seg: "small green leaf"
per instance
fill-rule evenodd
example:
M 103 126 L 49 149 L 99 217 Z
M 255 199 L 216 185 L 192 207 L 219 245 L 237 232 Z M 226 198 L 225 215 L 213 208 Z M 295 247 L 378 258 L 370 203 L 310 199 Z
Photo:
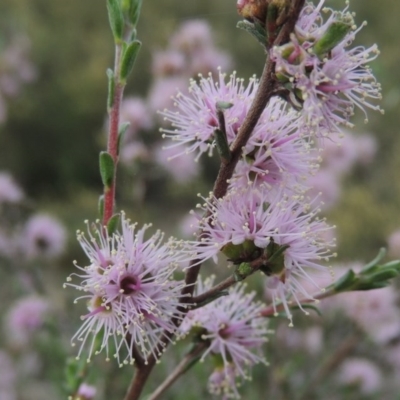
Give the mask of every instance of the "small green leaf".
M 243 248 L 242 244 L 236 245 L 235 245 L 231 243 L 228 243 L 221 248 L 221 252 L 230 260 L 236 260 L 243 256 Z
M 381 266 L 381 268 L 389 268 L 394 269 L 399 272 L 400 272 L 400 260 L 393 260 Z
M 226 135 L 223 131 L 219 129 L 215 129 L 214 131 L 215 139 L 216 146 L 222 160 L 226 162 L 230 161 L 232 156 L 231 153 L 227 139 Z
M 347 290 L 355 283 L 357 279 L 356 275 L 352 269 L 350 269 L 337 281 L 333 284 L 333 287 L 336 292 L 346 291 Z
M 116 231 L 118 227 L 120 219 L 120 214 L 114 214 L 109 220 L 107 224 L 107 231 L 109 236 L 112 236 Z
M 387 269 L 383 269 L 376 272 L 368 276 L 368 278 L 370 282 L 382 282 L 387 281 L 397 276 L 398 272 L 394 269 L 389 269 L 391 268 Z
M 107 0 L 107 6 L 110 25 L 112 30 L 115 42 L 118 43 L 121 41 L 123 33 L 124 25 L 123 15 L 120 0 Z
M 314 44 L 313 49 L 314 53 L 321 59 L 345 38 L 345 37 L 351 30 L 351 25 L 342 21 L 335 21 L 330 25 L 322 37 Z
M 107 105 L 107 109 L 110 110 L 112 109 L 114 103 L 115 87 L 115 78 L 114 73 L 111 69 L 107 69 L 108 85 L 108 94 Z
M 376 266 L 385 256 L 386 254 L 386 250 L 385 248 L 381 248 L 378 253 L 376 257 L 362 268 L 361 273 L 362 274 L 366 273 L 367 272 L 372 268 Z
M 264 254 L 267 258 L 266 263 L 259 269 L 268 276 L 281 274 L 285 267 L 285 262 L 284 254 L 286 250 L 291 246 L 287 245 L 279 245 L 272 240 L 264 250 Z
M 383 288 L 389 285 L 390 282 L 386 281 L 387 282 L 374 282 L 361 280 L 349 290 L 356 291 L 364 291 L 378 289 Z
M 137 25 L 139 18 L 143 1 L 141 0 L 124 0 L 125 4 L 129 3 L 129 5 L 126 9 L 126 13 L 127 17 L 129 23 L 134 27 Z
M 264 27 L 258 22 L 254 20 L 254 23 L 244 20 L 243 21 L 239 21 L 236 26 L 238 28 L 246 31 L 255 37 L 260 44 L 265 48 L 267 41 L 267 34 Z
M 100 153 L 99 161 L 100 167 L 100 173 L 102 180 L 102 182 L 106 189 L 108 189 L 111 187 L 114 177 L 114 162 L 112 156 L 107 152 L 104 151 Z
M 135 40 L 128 45 L 127 45 L 123 52 L 120 73 L 120 78 L 122 83 L 126 83 L 126 81 L 132 70 L 137 56 L 141 46 L 141 41 Z
M 124 123 L 120 125 L 118 133 L 118 142 L 117 146 L 118 150 L 118 155 L 120 152 L 120 150 L 123 139 L 126 132 L 130 125 L 130 122 L 124 122 Z

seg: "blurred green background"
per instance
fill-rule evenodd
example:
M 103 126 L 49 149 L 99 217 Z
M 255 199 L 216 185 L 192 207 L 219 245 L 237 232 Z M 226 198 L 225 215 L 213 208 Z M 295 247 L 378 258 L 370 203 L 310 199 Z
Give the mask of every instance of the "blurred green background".
M 30 57 L 37 70 L 38 76 L 36 80 L 24 86 L 19 96 L 8 102 L 8 116 L 5 123 L 0 126 L 0 170 L 9 170 L 22 186 L 35 207 L 52 211 L 67 225 L 70 233 L 70 250 L 55 278 L 57 286 L 72 269 L 71 259 L 83 257 L 73 237 L 75 230 L 82 227 L 84 218 L 92 219 L 96 216 L 98 196 L 102 189 L 98 171 L 98 152 L 104 148 L 104 127 L 106 115 L 106 69 L 113 64 L 113 45 L 107 19 L 105 1 L 91 0 L 52 1 L 48 0 L 0 0 L 0 36 L 6 38 L 20 32 L 27 35 L 32 43 Z M 339 260 L 368 260 L 385 244 L 387 236 L 400 226 L 400 72 L 399 26 L 400 2 L 392 0 L 353 0 L 350 7 L 357 13 L 356 22 L 367 20 L 369 25 L 358 34 L 358 42 L 367 46 L 378 43 L 382 55 L 371 65 L 382 85 L 384 115 L 370 112 L 370 123 L 364 126 L 362 113 L 357 114 L 355 132 L 370 132 L 376 136 L 379 148 L 375 161 L 366 168 L 355 169 L 345 180 L 342 197 L 337 207 L 328 213 L 329 221 L 337 225 Z M 151 82 L 150 64 L 152 51 L 166 47 L 168 36 L 185 20 L 196 18 L 208 21 L 213 29 L 217 46 L 231 54 L 238 75 L 247 78 L 254 74 L 260 75 L 264 59 L 261 47 L 246 33 L 235 28 L 238 18 L 234 0 L 174 0 L 152 1 L 145 0 L 138 30 L 138 38 L 144 43 L 126 94 L 146 96 Z M 147 194 L 148 206 L 141 204 L 139 210 L 124 192 L 121 196 L 121 202 L 133 218 L 152 220 L 157 226 L 157 216 L 169 214 L 161 224 L 173 223 L 173 217 L 195 205 L 195 194 L 200 190 L 189 185 L 172 192 L 169 186 L 161 185 Z M 199 186 L 204 194 L 210 190 L 215 169 L 210 168 L 210 176 Z M 327 6 L 344 8 L 344 1 L 326 1 Z M 200 394 L 191 398 L 203 398 L 207 392 L 199 388 Z M 262 379 L 262 367 L 256 370 L 256 376 Z M 192 376 L 187 385 L 198 385 Z M 121 182 L 123 186 L 125 175 L 121 174 Z

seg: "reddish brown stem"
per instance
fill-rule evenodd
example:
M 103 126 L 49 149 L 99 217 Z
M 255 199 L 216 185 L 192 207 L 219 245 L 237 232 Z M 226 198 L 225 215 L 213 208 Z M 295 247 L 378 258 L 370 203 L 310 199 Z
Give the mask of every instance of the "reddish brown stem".
M 210 298 L 215 296 L 215 295 L 223 290 L 227 289 L 235 284 L 239 281 L 244 279 L 258 270 L 267 262 L 267 257 L 263 254 L 262 256 L 248 263 L 248 266 L 252 268 L 250 272 L 246 272 L 246 276 L 241 276 L 243 277 L 233 275 L 227 278 L 223 281 L 213 287 L 209 290 L 203 293 L 198 296 L 192 298 L 191 303 L 195 305 L 199 305 L 199 304 L 204 302 Z
M 147 400 L 156 400 L 160 399 L 164 392 L 182 375 L 187 372 L 190 363 L 199 358 L 201 354 L 205 351 L 208 345 L 204 342 L 200 342 L 190 353 L 188 353 L 171 373 L 167 378 L 153 393 Z
M 107 148 L 107 151 L 111 156 L 114 162 L 114 175 L 112 183 L 109 188 L 104 188 L 104 204 L 103 225 L 107 225 L 107 223 L 112 216 L 114 211 L 116 179 L 116 175 L 118 160 L 118 138 L 119 128 L 120 108 L 123 94 L 124 86 L 119 83 L 116 83 L 115 88 L 113 103 L 110 113 L 110 119 Z
M 230 276 L 206 292 L 203 293 L 195 297 L 193 297 L 192 302 L 193 304 L 197 305 L 202 303 L 211 297 L 224 290 L 234 285 L 237 281 L 234 276 Z

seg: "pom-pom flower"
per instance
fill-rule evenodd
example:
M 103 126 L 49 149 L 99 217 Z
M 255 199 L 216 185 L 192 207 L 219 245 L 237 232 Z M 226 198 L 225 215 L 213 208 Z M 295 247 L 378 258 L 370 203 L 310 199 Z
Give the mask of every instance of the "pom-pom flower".
M 379 53 L 375 44 L 367 49 L 360 46 L 348 49 L 361 27 L 357 29 L 354 24 L 353 15 L 346 9 L 341 12 L 334 12 L 330 9 L 322 8 L 325 0 L 321 0 L 318 6 L 308 3 L 303 9 L 289 43 L 271 49 L 271 57 L 276 63 L 276 70 L 278 78 L 289 92 L 288 98 L 295 107 L 303 110 L 301 117 L 306 126 L 308 133 L 325 135 L 340 130 L 340 125 L 351 126 L 349 119 L 353 114 L 356 107 L 360 108 L 367 118 L 365 108 L 380 110 L 379 106 L 375 105 L 372 101 L 381 99 L 380 87 L 367 64 L 375 59 Z M 329 17 L 325 21 L 320 12 L 328 13 Z
M 237 378 L 245 379 L 249 377 L 248 370 L 256 364 L 261 362 L 266 363 L 261 351 L 261 347 L 267 340 L 267 320 L 259 315 L 264 306 L 261 302 L 254 302 L 255 292 L 245 293 L 246 284 L 239 284 L 229 290 L 229 295 L 218 298 L 211 303 L 198 309 L 189 311 L 180 328 L 181 333 L 185 335 L 189 333 L 200 334 L 200 339 L 208 344 L 207 350 L 203 354 L 201 360 L 204 360 L 207 356 L 211 356 L 218 371 L 210 377 L 209 388 L 213 393 L 231 394 L 238 398 L 236 388 L 231 386 Z M 215 277 L 213 276 L 203 283 L 200 278 L 197 284 L 197 295 L 211 289 Z
M 217 112 L 217 102 L 229 103 L 233 106 L 224 111 L 227 137 L 229 143 L 233 142 L 239 129 L 245 118 L 254 96 L 258 84 L 255 78 L 250 79 L 249 85 L 245 86 L 243 80 L 238 78 L 234 72 L 226 83 L 226 74 L 219 72 L 218 82 L 214 80 L 211 74 L 206 78 L 201 77 L 200 82 L 191 80 L 188 96 L 179 92 L 174 99 L 176 111 L 165 110 L 160 114 L 172 124 L 172 129 L 161 129 L 164 138 L 169 138 L 177 142 L 168 148 L 174 148 L 178 146 L 185 146 L 181 152 L 177 152 L 176 156 L 187 153 L 197 152 L 196 160 L 205 152 L 212 156 L 214 146 L 214 132 L 219 126 Z
M 27 222 L 22 235 L 21 246 L 24 253 L 28 259 L 42 258 L 49 259 L 53 259 L 60 256 L 63 252 L 66 244 L 66 232 L 64 227 L 57 219 L 45 214 L 36 214 L 30 218 Z
M 50 310 L 50 304 L 43 298 L 35 296 L 30 296 L 19 300 L 12 306 L 8 313 L 6 320 L 6 324 L 7 332 L 11 341 L 17 345 L 22 345 L 27 344 L 35 332 L 37 332 L 43 325 Z
M 308 270 L 326 271 L 325 267 L 321 265 L 321 261 L 332 257 L 329 248 L 334 246 L 334 241 L 326 241 L 323 234 L 330 229 L 328 225 L 317 217 L 319 209 L 298 196 L 290 196 L 279 192 L 271 196 L 267 191 L 253 188 L 242 190 L 231 190 L 223 199 L 210 198 L 197 207 L 204 209 L 206 216 L 198 222 L 198 227 L 203 231 L 202 240 L 190 242 L 193 252 L 192 257 L 202 262 L 210 258 L 217 259 L 217 255 L 222 252 L 236 265 L 243 263 L 259 263 L 258 268 L 268 276 L 267 286 L 272 291 L 274 307 L 277 299 L 281 301 L 290 320 L 291 316 L 288 305 L 288 297 L 293 296 L 299 306 L 298 294 L 312 300 L 311 296 L 300 283 L 301 278 L 314 282 Z M 314 287 L 319 288 L 316 282 Z
M 173 332 L 176 328 L 171 319 L 172 315 L 180 316 L 177 308 L 183 283 L 172 280 L 172 274 L 181 261 L 176 250 L 177 243 L 171 238 L 166 244 L 162 243 L 164 235 L 159 231 L 145 241 L 144 234 L 151 225 L 146 225 L 138 231 L 122 213 L 122 233 L 117 232 L 110 236 L 104 228 L 98 224 L 88 228 L 88 239 L 83 232 L 78 231 L 78 240 L 89 259 L 89 265 L 83 268 L 74 263 L 81 272 L 77 277 L 82 279 L 81 283 L 73 284 L 71 276 L 66 284 L 87 293 L 76 300 L 86 299 L 89 312 L 82 316 L 83 323 L 73 338 L 73 342 L 77 340 L 82 342 L 78 357 L 82 352 L 84 344 L 89 343 L 88 360 L 94 351 L 98 353 L 105 348 L 108 360 L 109 348 L 109 339 L 113 340 L 116 350 L 114 355 L 120 363 L 120 350 L 125 347 L 129 351 L 122 363 L 134 362 L 132 351 L 136 345 L 145 357 L 151 352 L 163 331 Z M 95 348 L 96 338 L 102 331 L 102 338 L 99 350 Z M 157 358 L 160 354 L 154 354 Z
M 233 178 L 231 182 L 231 187 L 244 186 L 248 186 L 248 182 L 253 182 L 257 185 L 261 184 L 270 188 L 284 186 L 288 189 L 304 190 L 304 182 L 310 174 L 314 173 L 318 167 L 317 157 L 311 153 L 309 144 L 302 137 L 299 130 L 297 112 L 288 108 L 285 102 L 278 98 L 273 98 L 265 109 L 242 153 L 242 157 L 239 161 Z
M 171 158 L 197 152 L 196 160 L 205 152 L 212 156 L 215 145 L 215 135 L 217 129 L 221 129 L 220 125 L 219 106 L 223 104 L 223 116 L 225 123 L 225 130 L 228 146 L 233 143 L 253 101 L 258 83 L 253 77 L 247 86 L 233 73 L 227 83 L 225 74 L 219 73 L 219 79 L 216 83 L 211 75 L 207 79 L 201 78 L 199 83 L 192 80 L 188 95 L 178 94 L 175 99 L 176 112 L 166 110 L 161 113 L 167 121 L 171 122 L 174 129 L 161 129 L 164 138 L 170 138 L 174 143 L 167 145 Z M 243 151 L 230 186 L 247 186 L 248 181 L 258 184 L 266 184 L 270 187 L 280 185 L 298 191 L 304 190 L 303 181 L 317 169 L 316 157 L 310 153 L 310 144 L 304 141 L 298 125 L 300 119 L 296 111 L 288 109 L 285 102 L 274 97 L 264 111 Z M 183 147 L 180 153 L 177 147 Z

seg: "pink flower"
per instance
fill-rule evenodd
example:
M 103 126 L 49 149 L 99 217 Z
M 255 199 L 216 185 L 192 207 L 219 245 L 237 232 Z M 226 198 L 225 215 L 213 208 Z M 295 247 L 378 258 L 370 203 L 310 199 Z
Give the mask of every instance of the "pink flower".
M 367 359 L 353 357 L 344 361 L 339 370 L 338 380 L 341 384 L 350 385 L 357 385 L 362 393 L 366 395 L 371 394 L 379 390 L 381 386 L 383 377 L 380 371 L 376 365 Z
M 310 150 L 310 145 L 299 135 L 298 118 L 297 113 L 287 107 L 285 102 L 277 98 L 273 98 L 264 111 L 242 153 L 242 158 L 239 162 L 230 187 L 242 186 L 247 187 L 249 182 L 255 182 L 256 185 L 263 184 L 270 189 L 274 187 L 284 187 L 289 190 L 304 191 L 305 187 L 304 183 L 310 174 L 314 173 L 318 167 L 317 157 Z
M 346 9 L 341 12 L 335 12 L 330 9 L 323 8 L 329 15 L 326 20 L 322 17 L 321 10 L 325 0 L 321 0 L 317 8 L 310 2 L 303 9 L 289 43 L 272 49 L 271 56 L 276 63 L 276 71 L 281 80 L 291 87 L 289 99 L 298 108 L 302 108 L 301 120 L 306 126 L 308 133 L 326 136 L 332 132 L 340 131 L 340 126 L 352 126 L 348 119 L 354 114 L 355 107 L 361 109 L 367 120 L 366 108 L 377 110 L 381 109 L 373 103 L 381 98 L 380 87 L 367 64 L 375 59 L 379 53 L 375 45 L 367 49 L 360 46 L 348 49 L 360 28 L 356 29 L 352 14 Z M 332 48 L 328 48 L 324 54 L 317 54 L 318 45 L 334 24 L 340 24 L 343 28 L 347 27 L 348 31 L 337 43 L 332 42 Z
M 223 365 L 224 380 L 217 372 L 218 380 L 215 375 L 211 380 L 211 387 L 215 390 L 224 386 L 223 382 L 234 383 L 236 376 L 243 378 L 248 377 L 248 370 L 254 365 L 261 362 L 266 363 L 260 352 L 262 346 L 267 340 L 266 335 L 270 333 L 267 329 L 267 320 L 259 315 L 264 306 L 261 302 L 254 302 L 255 292 L 245 293 L 246 284 L 238 284 L 230 289 L 229 295 L 224 296 L 201 308 L 189 311 L 180 328 L 181 332 L 185 335 L 191 332 L 191 328 L 203 328 L 200 339 L 210 344 L 202 356 L 202 360 L 209 356 L 219 365 Z M 215 276 L 203 282 L 199 279 L 197 293 L 199 294 L 212 288 Z
M 162 244 L 164 236 L 159 230 L 146 241 L 143 236 L 150 225 L 146 225 L 138 231 L 122 213 L 122 231 L 109 236 L 100 225 L 93 226 L 92 231 L 88 228 L 88 238 L 78 230 L 78 239 L 90 262 L 85 268 L 75 264 L 81 273 L 71 275 L 83 280 L 75 285 L 71 277 L 67 279 L 68 285 L 86 293 L 77 299 L 87 299 L 89 312 L 82 316 L 83 323 L 72 339 L 82 342 L 78 355 L 82 353 L 85 343 L 88 347 L 88 360 L 93 352 L 98 353 L 105 348 L 108 359 L 109 349 L 108 340 L 112 339 L 116 346 L 116 357 L 119 362 L 121 349 L 126 348 L 128 352 L 122 363 L 133 363 L 132 348 L 135 344 L 144 356 L 148 355 L 164 330 L 175 331 L 175 326 L 171 321 L 172 315 L 180 316 L 176 309 L 179 303 L 180 293 L 184 283 L 172 280 L 172 274 L 181 261 L 177 248 L 178 244 L 171 238 L 166 244 Z M 99 349 L 94 348 L 95 337 L 102 334 L 102 339 Z
M 29 342 L 33 334 L 41 328 L 50 310 L 50 305 L 45 299 L 35 296 L 30 296 L 19 300 L 12 306 L 8 313 L 6 320 L 6 327 L 11 341 L 19 345 L 23 345 Z
M 292 319 L 287 300 L 289 296 L 293 296 L 296 302 L 301 308 L 297 295 L 312 299 L 311 295 L 301 285 L 300 280 L 305 279 L 312 282 L 315 288 L 320 288 L 310 275 L 308 270 L 327 271 L 326 267 L 322 266 L 321 260 L 329 260 L 332 255 L 328 248 L 335 246 L 334 241 L 330 242 L 325 241 L 322 233 L 330 229 L 324 220 L 317 219 L 318 209 L 298 196 L 289 196 L 279 192 L 271 196 L 267 191 L 249 187 L 244 190 L 232 190 L 223 199 L 208 198 L 203 205 L 198 207 L 205 209 L 206 215 L 198 224 L 204 233 L 200 241 L 190 242 L 189 254 L 200 262 L 212 258 L 216 260 L 218 254 L 222 252 L 235 264 L 255 261 L 262 255 L 271 258 L 271 262 L 267 261 L 260 269 L 268 275 L 267 287 L 272 292 L 274 307 L 277 300 L 282 301 L 289 319 Z M 275 252 L 280 256 L 274 256 Z
M 179 92 L 175 99 L 175 111 L 164 110 L 160 114 L 173 125 L 171 129 L 161 129 L 164 138 L 169 138 L 176 142 L 171 148 L 182 147 L 184 148 L 176 152 L 176 156 L 192 152 L 197 153 L 196 160 L 205 152 L 212 156 L 214 145 L 214 130 L 218 128 L 217 107 L 217 102 L 229 102 L 233 106 L 225 111 L 226 130 L 228 142 L 232 143 L 250 107 L 258 83 L 254 78 L 250 79 L 249 84 L 245 86 L 242 79 L 237 78 L 235 72 L 231 75 L 228 82 L 226 82 L 226 75 L 220 72 L 218 81 L 215 81 L 211 74 L 206 78 L 202 77 L 198 83 L 192 79 L 189 89 L 189 96 Z
M 27 258 L 31 259 L 40 258 L 52 259 L 61 255 L 65 249 L 66 241 L 66 234 L 65 229 L 59 221 L 49 215 L 43 214 L 36 214 L 29 219 L 26 224 L 21 239 L 21 247 Z

